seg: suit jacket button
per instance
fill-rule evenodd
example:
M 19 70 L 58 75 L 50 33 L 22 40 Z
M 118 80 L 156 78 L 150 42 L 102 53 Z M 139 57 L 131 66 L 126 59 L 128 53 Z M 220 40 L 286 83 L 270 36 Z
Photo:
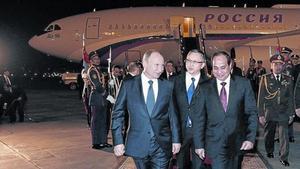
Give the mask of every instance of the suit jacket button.
M 150 132 L 147 133 L 150 134 Z

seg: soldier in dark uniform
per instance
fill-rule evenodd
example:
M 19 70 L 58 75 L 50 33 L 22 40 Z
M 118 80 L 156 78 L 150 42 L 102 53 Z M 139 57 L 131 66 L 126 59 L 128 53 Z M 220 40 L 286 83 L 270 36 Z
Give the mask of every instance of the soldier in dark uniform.
M 297 80 L 295 84 L 294 97 L 295 111 L 298 117 L 300 117 L 300 76 L 299 74 Z
M 249 67 L 246 73 L 246 78 L 248 78 L 250 80 L 251 84 L 251 86 L 255 94 L 255 98 L 257 95 L 258 89 L 257 82 L 257 78 L 258 78 L 255 68 L 256 61 L 255 59 L 251 59 L 249 63 Z
M 276 127 L 278 124 L 280 147 L 280 162 L 285 166 L 289 166 L 288 157 L 289 152 L 288 129 L 288 125 L 293 119 L 294 108 L 293 103 L 293 82 L 291 77 L 287 75 L 282 73 L 284 61 L 283 56 L 276 54 L 270 58 L 272 73 L 268 74 L 262 76 L 259 87 L 258 101 L 259 119 L 260 123 L 264 126 L 264 130 L 265 148 L 267 153 L 267 157 L 274 158 L 274 138 L 276 130 Z
M 284 47 L 281 49 L 281 53 L 283 57 L 284 55 L 284 59 L 283 72 L 284 73 L 291 76 L 293 81 L 296 80 L 295 73 L 295 68 L 293 64 L 291 59 L 292 53 L 293 52 L 290 48 L 286 47 Z M 293 121 L 290 125 L 289 123 L 289 128 L 288 132 L 289 138 L 289 142 L 295 142 L 294 136 Z
M 107 100 L 106 102 L 107 93 L 105 89 L 104 82 L 104 77 L 100 70 L 100 58 L 96 52 L 91 52 L 89 55 L 90 60 L 91 64 L 90 68 L 88 70 L 88 78 L 91 83 L 91 91 L 90 95 L 89 104 L 91 107 L 91 124 L 92 144 L 93 144 L 92 148 L 97 149 L 101 149 L 107 147 L 111 147 L 111 145 L 107 144 L 107 113 L 106 109 L 107 107 Z

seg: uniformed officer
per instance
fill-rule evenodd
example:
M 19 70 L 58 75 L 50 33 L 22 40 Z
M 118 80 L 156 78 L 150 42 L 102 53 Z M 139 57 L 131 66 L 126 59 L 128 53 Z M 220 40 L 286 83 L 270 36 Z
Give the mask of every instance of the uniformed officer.
M 106 99 L 107 95 L 104 84 L 104 77 L 100 69 L 100 59 L 99 55 L 95 52 L 94 51 L 89 54 L 89 56 L 91 64 L 90 68 L 88 70 L 88 78 L 91 83 L 91 91 L 90 95 L 89 104 L 91 107 L 91 124 L 92 144 L 93 144 L 92 148 L 97 149 L 101 149 L 107 147 L 111 147 L 111 145 L 107 143 L 107 129 L 108 131 L 107 124 L 107 110 L 106 112 L 107 103 Z
M 281 53 L 284 58 L 283 73 L 284 73 L 291 76 L 293 81 L 296 80 L 297 77 L 295 77 L 295 67 L 292 61 L 293 52 L 290 48 L 286 47 L 282 47 L 281 52 Z M 288 134 L 289 138 L 289 142 L 295 142 L 294 136 L 294 132 L 293 123 L 292 123 L 290 124 L 289 125 Z
M 299 74 L 297 80 L 295 84 L 294 97 L 295 111 L 298 117 L 300 117 L 300 76 Z
M 288 157 L 289 152 L 288 129 L 288 125 L 293 119 L 294 106 L 293 105 L 293 82 L 291 77 L 287 75 L 282 73 L 283 69 L 284 59 L 280 54 L 276 54 L 270 58 L 272 73 L 268 74 L 262 76 L 259 87 L 258 102 L 259 118 L 259 122 L 264 126 L 264 130 L 265 148 L 267 153 L 267 157 L 274 158 L 274 138 L 276 130 L 276 126 L 278 125 L 279 134 L 280 150 L 280 162 L 285 166 L 289 166 Z

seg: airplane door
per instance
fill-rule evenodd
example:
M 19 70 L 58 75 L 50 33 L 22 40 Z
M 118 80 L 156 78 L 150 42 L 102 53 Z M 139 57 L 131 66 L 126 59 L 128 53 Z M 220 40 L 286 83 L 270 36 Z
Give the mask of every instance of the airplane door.
M 179 29 L 178 26 L 180 26 L 181 34 L 184 37 L 194 37 L 196 36 L 195 31 L 195 19 L 192 17 L 176 16 L 172 16 L 170 19 L 170 25 L 172 32 L 173 36 L 177 37 L 178 36 L 177 34 Z
M 85 32 L 87 40 L 88 39 L 97 39 L 99 38 L 100 26 L 100 18 L 87 18 L 86 27 L 86 32 Z
M 184 17 L 183 28 L 183 37 L 195 37 L 195 31 L 194 26 L 195 28 L 194 22 L 194 18 L 190 17 Z

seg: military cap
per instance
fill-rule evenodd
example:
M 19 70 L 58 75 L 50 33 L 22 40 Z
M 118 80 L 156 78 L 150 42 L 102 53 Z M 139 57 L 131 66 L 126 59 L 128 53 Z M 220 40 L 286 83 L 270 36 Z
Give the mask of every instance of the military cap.
M 97 52 L 95 51 L 91 51 L 89 54 L 89 59 L 90 61 L 93 57 L 98 56 L 99 56 Z
M 270 59 L 271 64 L 273 62 L 280 62 L 284 63 L 284 57 L 279 54 L 277 54 L 273 55 Z
M 290 48 L 286 47 L 282 47 L 281 49 L 281 53 L 288 53 L 288 54 L 293 52 Z
M 291 59 L 299 59 L 299 55 L 295 54 L 294 53 L 291 57 Z

